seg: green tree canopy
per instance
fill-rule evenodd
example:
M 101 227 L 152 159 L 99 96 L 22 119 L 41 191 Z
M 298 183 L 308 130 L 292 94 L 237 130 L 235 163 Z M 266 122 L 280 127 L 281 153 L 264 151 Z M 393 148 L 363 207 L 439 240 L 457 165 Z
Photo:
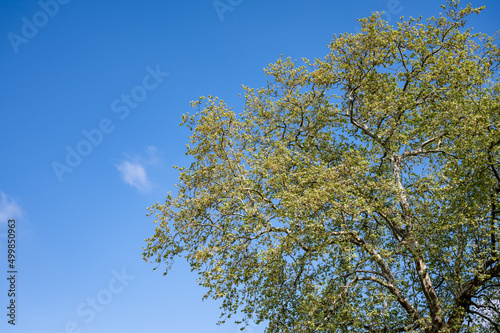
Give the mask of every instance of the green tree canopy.
M 271 79 L 262 89 L 245 88 L 245 108 L 238 115 L 219 98 L 207 97 L 193 103 L 198 112 L 183 117 L 183 122 L 192 132 L 187 152 L 195 161 L 188 167 L 181 167 L 177 196 L 168 195 L 166 202 L 148 208 L 156 218 L 156 231 L 143 250 L 145 260 L 170 267 L 175 256 L 184 257 L 199 275 L 199 283 L 208 289 L 206 296 L 222 300 L 222 321 L 241 310 L 248 320 L 268 323 L 267 332 L 450 332 L 499 331 L 500 267 L 498 249 L 500 205 L 500 119 L 499 50 L 493 37 L 472 33 L 466 26 L 467 17 L 483 8 L 459 7 L 458 1 L 451 0 L 438 18 L 403 20 L 392 28 L 376 14 L 361 21 L 362 33 L 334 36 L 325 59 L 294 61 L 284 57 L 264 70 Z

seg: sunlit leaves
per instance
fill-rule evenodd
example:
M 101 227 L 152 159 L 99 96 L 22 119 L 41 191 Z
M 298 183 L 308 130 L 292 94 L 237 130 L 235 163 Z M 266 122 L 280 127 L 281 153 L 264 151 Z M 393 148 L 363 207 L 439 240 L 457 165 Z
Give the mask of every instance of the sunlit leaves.
M 244 87 L 246 105 L 239 114 L 212 95 L 192 103 L 197 113 L 183 116 L 182 123 L 192 131 L 187 151 L 194 163 L 180 169 L 178 193 L 149 208 L 158 225 L 144 252 L 144 258 L 159 264 L 166 261 L 168 270 L 174 258 L 182 255 L 199 275 L 199 283 L 208 289 L 206 297 L 222 298 L 222 321 L 241 310 L 247 320 L 268 321 L 268 332 L 397 332 L 470 332 L 481 329 L 480 315 L 498 318 L 489 299 L 498 296 L 500 269 L 497 241 L 500 211 L 500 105 L 498 76 L 499 50 L 493 37 L 474 35 L 465 28 L 467 16 L 482 11 L 469 6 L 460 9 L 457 1 L 449 1 L 444 15 L 426 20 L 409 18 L 391 27 L 376 14 L 361 21 L 362 33 L 335 36 L 324 59 L 295 61 L 283 57 L 265 69 L 269 85 L 259 89 Z

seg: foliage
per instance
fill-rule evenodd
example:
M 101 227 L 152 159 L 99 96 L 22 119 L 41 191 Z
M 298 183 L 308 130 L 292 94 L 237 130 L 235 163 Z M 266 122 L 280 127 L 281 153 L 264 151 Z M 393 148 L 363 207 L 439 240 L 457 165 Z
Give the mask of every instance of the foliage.
M 168 195 L 165 203 L 150 206 L 150 214 L 156 214 L 156 231 L 143 251 L 145 260 L 167 264 L 167 272 L 175 256 L 184 256 L 199 276 L 200 284 L 208 289 L 206 296 L 222 300 L 223 320 L 241 310 L 248 320 L 268 322 L 267 332 L 451 332 L 498 331 L 500 267 L 497 243 L 500 211 L 500 107 L 498 71 L 500 53 L 493 37 L 473 33 L 466 26 L 467 17 L 483 8 L 459 7 L 458 1 L 448 1 L 445 14 L 425 20 L 411 18 L 391 27 L 376 14 L 361 21 L 362 33 L 334 36 L 325 59 L 303 60 L 301 64 L 282 57 L 264 71 L 273 79 L 262 89 L 245 88 L 245 109 L 238 115 L 219 98 L 207 97 L 193 103 L 198 113 L 183 116 L 183 124 L 193 131 L 187 153 L 194 161 L 188 168 L 181 168 L 177 196 Z

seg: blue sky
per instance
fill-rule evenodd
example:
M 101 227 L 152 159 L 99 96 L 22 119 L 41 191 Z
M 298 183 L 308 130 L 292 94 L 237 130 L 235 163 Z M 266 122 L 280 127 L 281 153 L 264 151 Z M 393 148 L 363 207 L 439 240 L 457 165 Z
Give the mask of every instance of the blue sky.
M 190 132 L 179 126 L 182 114 L 193 111 L 188 103 L 202 95 L 218 95 L 237 110 L 242 104 L 242 84 L 254 87 L 264 86 L 266 78 L 261 70 L 283 54 L 294 59 L 323 57 L 334 34 L 357 31 L 359 24 L 355 21 L 376 11 L 386 11 L 384 18 L 394 24 L 400 16 L 430 16 L 440 12 L 438 0 L 295 1 L 204 0 L 200 1 L 150 0 L 146 1 L 0 0 L 0 157 L 0 310 L 0 332 L 93 333 L 118 332 L 239 332 L 235 324 L 217 325 L 220 301 L 201 300 L 204 290 L 196 284 L 196 274 L 179 258 L 167 277 L 142 260 L 143 241 L 154 233 L 153 219 L 146 217 L 147 207 L 163 201 L 168 191 L 174 191 L 178 173 L 171 165 L 186 165 L 189 161 L 184 153 Z M 16 327 L 7 324 L 7 221 L 10 217 L 17 220 Z M 471 1 L 474 6 L 487 5 L 486 11 L 469 22 L 475 30 L 491 34 L 499 28 L 500 3 L 495 0 Z M 249 327 L 248 332 L 263 332 L 263 325 Z

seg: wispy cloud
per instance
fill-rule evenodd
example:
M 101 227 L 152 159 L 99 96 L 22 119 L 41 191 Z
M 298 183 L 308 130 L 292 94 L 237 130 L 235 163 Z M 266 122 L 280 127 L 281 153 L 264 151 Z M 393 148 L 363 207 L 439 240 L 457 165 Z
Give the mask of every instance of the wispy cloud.
M 150 179 L 148 172 L 149 171 L 158 167 L 162 164 L 162 152 L 158 150 L 156 146 L 146 146 L 146 151 L 141 154 L 135 154 L 131 156 L 125 153 L 126 159 L 114 165 L 120 173 L 122 179 L 125 183 L 134 187 L 142 193 L 149 193 L 156 185 Z
M 13 198 L 6 194 L 2 191 L 0 191 L 0 223 L 7 222 L 8 218 L 9 219 L 22 217 L 23 213 L 21 208 Z
M 124 182 L 132 186 L 137 188 L 141 192 L 147 192 L 151 189 L 152 185 L 148 178 L 147 173 L 144 167 L 138 162 L 123 161 L 116 166 L 121 175 Z

